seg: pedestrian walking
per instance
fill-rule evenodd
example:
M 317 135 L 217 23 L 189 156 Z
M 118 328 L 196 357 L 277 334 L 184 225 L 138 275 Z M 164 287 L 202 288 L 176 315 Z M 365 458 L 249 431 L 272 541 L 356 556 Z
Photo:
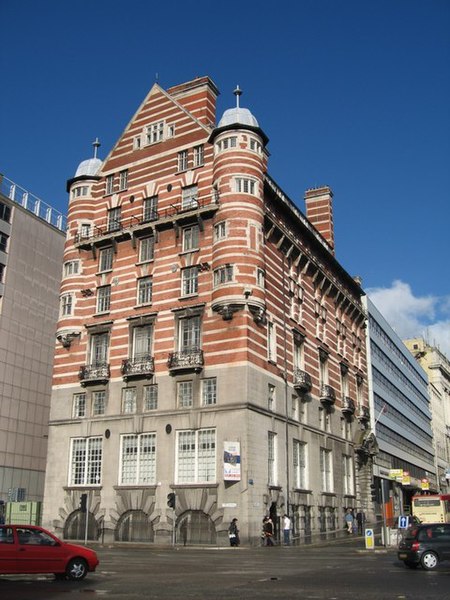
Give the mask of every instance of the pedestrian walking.
M 366 517 L 364 511 L 360 510 L 357 513 L 356 517 L 357 525 L 357 530 L 359 535 L 362 535 L 363 533 Z
M 283 521 L 283 526 L 284 544 L 286 545 L 290 545 L 290 536 L 291 524 L 291 520 L 287 514 L 284 514 Z
M 228 529 L 230 544 L 230 546 L 234 547 L 238 547 L 240 543 L 239 534 L 239 530 L 237 524 L 238 520 L 237 518 L 233 518 L 230 524 Z
M 263 528 L 265 536 L 265 545 L 268 546 L 272 546 L 274 545 L 273 540 L 273 523 L 270 517 L 265 517 L 264 521 L 263 522 Z
M 348 508 L 345 517 L 345 521 L 348 533 L 351 534 L 353 533 L 353 529 L 354 517 L 352 511 L 352 509 Z

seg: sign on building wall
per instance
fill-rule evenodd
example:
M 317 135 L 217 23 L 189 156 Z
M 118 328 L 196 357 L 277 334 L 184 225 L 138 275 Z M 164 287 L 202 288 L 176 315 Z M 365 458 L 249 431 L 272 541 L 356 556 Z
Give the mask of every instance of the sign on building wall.
M 224 481 L 240 481 L 241 479 L 240 442 L 224 441 Z

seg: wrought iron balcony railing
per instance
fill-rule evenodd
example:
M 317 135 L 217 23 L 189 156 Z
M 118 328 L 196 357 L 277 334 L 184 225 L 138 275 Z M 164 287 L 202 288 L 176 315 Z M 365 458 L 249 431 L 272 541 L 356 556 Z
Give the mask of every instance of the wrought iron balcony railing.
M 341 409 L 342 413 L 349 415 L 353 415 L 355 412 L 355 404 L 352 398 L 348 397 L 349 396 L 345 396 L 342 398 L 342 402 Z
M 202 370 L 204 363 L 203 351 L 198 347 L 191 347 L 178 352 L 170 353 L 168 360 L 168 367 L 170 371 L 193 370 L 197 372 Z
M 95 364 L 85 365 L 81 366 L 79 372 L 79 378 L 82 385 L 85 385 L 91 383 L 104 383 L 108 381 L 110 377 L 110 368 L 108 363 L 93 363 Z
M 310 375 L 306 372 L 300 369 L 296 369 L 293 374 L 294 378 L 294 382 L 293 383 L 294 387 L 298 392 L 303 393 L 307 393 L 311 391 L 312 387 L 312 380 Z
M 126 359 L 123 360 L 121 370 L 124 380 L 131 378 L 136 377 L 150 377 L 154 375 L 154 358 L 148 354 L 143 356 Z
M 320 401 L 324 404 L 328 405 L 332 405 L 334 404 L 336 399 L 335 394 L 333 387 L 327 384 L 322 384 L 320 390 Z

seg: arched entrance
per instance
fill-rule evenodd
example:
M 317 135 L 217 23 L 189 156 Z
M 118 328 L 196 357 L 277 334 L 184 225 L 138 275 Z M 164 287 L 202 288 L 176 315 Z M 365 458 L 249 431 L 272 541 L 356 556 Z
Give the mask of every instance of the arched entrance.
M 193 510 L 185 512 L 178 517 L 176 524 L 176 543 L 183 544 L 216 544 L 216 532 L 214 524 L 209 515 L 200 510 Z
M 114 534 L 115 541 L 128 542 L 154 542 L 154 533 L 152 525 L 149 521 L 148 515 L 141 510 L 129 510 L 121 516 L 116 526 Z
M 69 515 L 65 523 L 63 534 L 64 539 L 71 540 L 84 540 L 86 536 L 86 518 L 87 520 L 87 540 L 97 540 L 99 536 L 99 526 L 93 514 L 89 512 L 84 513 L 78 510 Z

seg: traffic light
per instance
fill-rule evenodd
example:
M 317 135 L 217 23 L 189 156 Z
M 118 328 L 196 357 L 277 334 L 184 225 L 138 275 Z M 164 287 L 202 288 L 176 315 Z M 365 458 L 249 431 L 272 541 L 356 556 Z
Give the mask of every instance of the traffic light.
M 378 502 L 378 492 L 376 484 L 372 483 L 370 486 L 371 490 L 371 498 L 373 502 Z
M 80 499 L 80 510 L 82 513 L 86 513 L 87 511 L 87 493 L 82 493 Z
M 167 495 L 167 506 L 170 508 L 175 509 L 176 503 L 176 498 L 175 493 L 172 492 Z

